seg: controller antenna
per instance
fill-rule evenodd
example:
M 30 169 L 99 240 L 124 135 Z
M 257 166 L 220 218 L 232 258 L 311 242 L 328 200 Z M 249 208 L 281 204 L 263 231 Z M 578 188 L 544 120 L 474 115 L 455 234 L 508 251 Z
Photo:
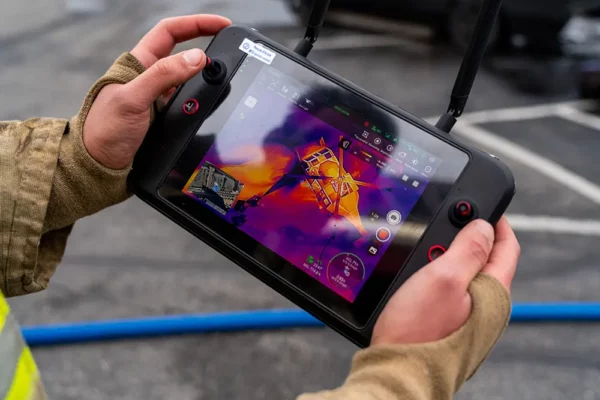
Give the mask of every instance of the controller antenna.
M 310 16 L 307 25 L 305 36 L 295 48 L 294 52 L 304 57 L 308 56 L 319 36 L 320 31 L 324 23 L 326 15 L 330 5 L 330 0 L 313 0 L 314 2 Z
M 503 0 L 484 0 L 480 10 L 472 38 L 462 62 L 454 87 L 452 91 L 450 103 L 447 112 L 443 114 L 435 126 L 445 132 L 449 133 L 459 118 L 463 113 L 479 68 L 485 54 L 489 39 L 495 24 L 501 8 Z

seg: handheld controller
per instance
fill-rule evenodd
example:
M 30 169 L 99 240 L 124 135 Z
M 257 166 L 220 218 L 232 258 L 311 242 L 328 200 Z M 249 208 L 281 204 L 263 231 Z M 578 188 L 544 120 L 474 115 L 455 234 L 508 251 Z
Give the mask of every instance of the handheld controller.
M 516 190 L 511 171 L 499 160 L 448 135 L 463 110 L 502 0 L 485 0 L 475 35 L 459 74 L 448 110 L 434 127 L 307 60 L 307 56 L 319 34 L 329 2 L 316 2 L 304 39 L 293 52 L 248 27 L 230 27 L 217 34 L 206 51 L 209 58 L 206 69 L 179 88 L 164 111 L 155 120 L 135 160 L 128 184 L 137 196 L 225 256 L 359 346 L 368 346 L 375 320 L 392 294 L 415 272 L 444 253 L 461 228 L 478 217 L 495 224 L 507 208 Z

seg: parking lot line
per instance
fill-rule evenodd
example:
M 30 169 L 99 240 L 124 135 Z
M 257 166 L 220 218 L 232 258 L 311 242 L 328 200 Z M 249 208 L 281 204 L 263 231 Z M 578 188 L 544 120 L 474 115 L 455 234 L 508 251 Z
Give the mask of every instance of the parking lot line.
M 538 232 L 553 233 L 570 234 L 586 236 L 600 236 L 600 221 L 596 220 L 578 220 L 545 216 L 532 216 L 516 214 L 507 214 L 506 216 L 511 226 L 515 231 L 528 232 Z
M 586 100 L 579 100 L 538 105 L 522 107 L 513 107 L 501 109 L 480 111 L 469 113 L 465 113 L 461 118 L 462 121 L 472 124 L 479 124 L 495 122 L 504 122 L 537 119 L 554 116 L 561 116 L 569 110 L 582 111 L 588 111 L 593 109 L 597 106 L 594 102 Z
M 566 119 L 570 121 L 595 130 L 600 131 L 600 117 L 587 113 L 583 112 L 575 107 L 567 105 L 563 105 L 557 109 L 557 116 Z
M 559 164 L 527 149 L 515 143 L 494 134 L 483 128 L 468 124 L 460 121 L 454 129 L 455 133 L 494 152 L 501 154 L 505 157 L 512 159 L 549 178 L 556 181 L 594 202 L 600 205 L 600 186 L 565 168 Z

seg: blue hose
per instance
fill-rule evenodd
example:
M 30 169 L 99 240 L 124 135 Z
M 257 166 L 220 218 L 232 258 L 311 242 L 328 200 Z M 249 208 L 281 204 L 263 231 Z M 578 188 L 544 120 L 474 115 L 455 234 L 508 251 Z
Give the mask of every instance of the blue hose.
M 117 320 L 69 323 L 43 326 L 24 327 L 22 331 L 29 346 L 45 346 L 107 340 L 114 340 L 182 334 L 196 334 L 203 333 L 314 327 L 324 326 L 321 322 L 302 310 L 290 309 L 276 310 L 240 311 L 208 314 L 164 316 Z M 543 304 L 514 304 L 510 322 L 600 322 L 600 303 L 545 303 Z

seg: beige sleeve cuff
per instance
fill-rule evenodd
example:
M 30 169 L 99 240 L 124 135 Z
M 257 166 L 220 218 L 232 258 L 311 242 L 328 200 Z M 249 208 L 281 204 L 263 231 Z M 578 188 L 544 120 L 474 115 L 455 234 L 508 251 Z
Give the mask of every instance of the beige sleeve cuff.
M 511 308 L 510 296 L 501 284 L 494 278 L 481 273 L 472 283 L 469 290 L 473 300 L 471 315 L 465 324 L 457 331 L 443 340 L 424 344 L 375 346 L 358 352 L 355 356 L 350 374 L 343 386 L 335 390 L 300 396 L 298 400 L 389 400 L 441 400 L 452 399 L 464 382 L 472 377 L 494 347 L 508 324 Z
M 54 247 L 54 243 L 48 242 L 42 237 L 43 225 L 53 180 L 59 146 L 67 124 L 67 120 L 35 118 L 26 121 L 0 122 L 0 289 L 7 297 L 39 290 L 36 281 L 40 276 L 40 270 L 46 268 L 46 261 L 57 256 L 41 255 L 43 249 Z
M 0 288 L 6 296 L 15 296 L 44 290 L 62 258 L 74 223 L 78 220 L 124 200 L 130 196 L 125 185 L 130 168 L 116 171 L 103 167 L 90 156 L 83 143 L 82 131 L 85 120 L 93 102 L 102 88 L 110 84 L 125 84 L 144 72 L 144 67 L 131 55 L 125 52 L 113 65 L 101 79 L 96 82 L 87 95 L 78 115 L 70 121 L 59 119 L 33 119 L 21 122 L 0 122 L 0 216 Z
M 45 232 L 61 229 L 72 225 L 78 220 L 126 200 L 130 195 L 127 189 L 126 179 L 131 167 L 120 170 L 114 170 L 104 167 L 91 157 L 84 145 L 82 134 L 85 121 L 92 104 L 102 89 L 109 84 L 126 84 L 144 72 L 144 68 L 135 57 L 126 52 L 116 61 L 103 77 L 98 80 L 88 93 L 78 115 L 71 120 L 68 131 L 61 142 L 56 171 L 44 226 Z

